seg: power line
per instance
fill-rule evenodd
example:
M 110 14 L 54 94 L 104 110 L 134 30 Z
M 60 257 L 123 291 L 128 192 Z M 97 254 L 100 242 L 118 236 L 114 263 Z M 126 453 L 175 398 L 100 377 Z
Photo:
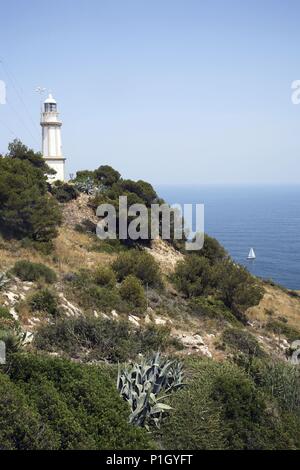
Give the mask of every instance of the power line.
M 39 129 L 36 123 L 32 117 L 30 112 L 22 96 L 17 87 L 19 87 L 21 91 L 22 92 L 23 92 L 12 72 L 8 70 L 8 66 L 4 63 L 3 59 L 0 58 L 0 62 L 4 71 L 10 82 L 17 96 L 22 104 L 24 109 L 28 116 L 31 122 L 35 129 L 35 132 L 39 132 Z M 21 119 L 26 128 L 30 134 L 34 139 L 37 143 L 37 141 L 36 137 L 34 137 L 29 129 L 22 119 Z M 15 110 L 13 111 L 17 114 Z M 10 105 L 12 107 L 11 102 Z
M 38 146 L 39 144 L 37 137 L 33 135 L 30 129 L 29 128 L 26 123 L 21 116 L 16 110 L 12 104 L 7 98 L 6 101 L 6 102 L 10 107 L 16 116 L 27 131 L 28 133 Z

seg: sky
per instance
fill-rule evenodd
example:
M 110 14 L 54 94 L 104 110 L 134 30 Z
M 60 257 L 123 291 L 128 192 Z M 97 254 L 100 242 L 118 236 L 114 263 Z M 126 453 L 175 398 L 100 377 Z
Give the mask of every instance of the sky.
M 0 104 L 0 153 L 6 153 L 8 143 L 17 137 L 37 151 L 41 146 L 41 130 L 39 124 L 40 96 L 34 91 L 38 85 L 50 89 L 57 100 L 63 123 L 62 134 L 64 155 L 67 159 L 67 174 L 108 164 L 119 170 L 124 178 L 142 179 L 158 184 L 247 184 L 266 183 L 299 184 L 300 178 L 300 106 L 291 102 L 291 83 L 300 78 L 300 2 L 296 0 L 123 0 L 56 0 L 45 2 L 34 0 L 0 0 L 0 79 L 6 83 L 7 104 Z

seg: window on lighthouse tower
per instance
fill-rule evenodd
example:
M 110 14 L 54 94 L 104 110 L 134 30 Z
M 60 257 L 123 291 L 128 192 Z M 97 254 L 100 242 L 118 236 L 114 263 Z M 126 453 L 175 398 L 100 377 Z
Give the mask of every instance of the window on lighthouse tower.
M 56 103 L 45 103 L 45 112 L 55 112 L 57 111 L 57 107 Z

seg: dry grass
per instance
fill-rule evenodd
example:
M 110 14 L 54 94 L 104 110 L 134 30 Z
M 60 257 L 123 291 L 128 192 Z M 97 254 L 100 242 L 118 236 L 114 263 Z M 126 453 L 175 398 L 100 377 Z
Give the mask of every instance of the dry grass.
M 111 263 L 115 259 L 115 255 L 90 251 L 87 249 L 93 244 L 90 238 L 87 234 L 83 234 L 66 227 L 62 227 L 56 240 L 55 241 L 55 248 L 56 268 L 59 272 L 64 273 L 82 268 L 93 269 L 99 264 L 106 265 Z
M 49 255 L 45 255 L 37 251 L 33 248 L 22 248 L 20 242 L 14 240 L 8 241 L 0 240 L 0 271 L 6 271 L 12 268 L 17 260 L 22 259 L 44 264 L 55 270 L 59 274 L 63 274 L 67 272 L 74 271 L 84 268 L 92 269 L 101 264 L 109 264 L 114 260 L 116 255 L 104 253 L 100 253 L 87 250 L 92 244 L 90 237 L 86 234 L 79 233 L 65 226 L 59 229 L 59 235 L 54 241 L 54 251 Z
M 269 320 L 270 318 L 275 319 L 279 317 L 284 317 L 288 320 L 288 325 L 298 329 L 300 325 L 300 297 L 293 297 L 280 288 L 275 286 L 265 285 L 265 294 L 258 306 L 253 307 L 248 310 L 247 314 L 250 319 L 265 322 Z

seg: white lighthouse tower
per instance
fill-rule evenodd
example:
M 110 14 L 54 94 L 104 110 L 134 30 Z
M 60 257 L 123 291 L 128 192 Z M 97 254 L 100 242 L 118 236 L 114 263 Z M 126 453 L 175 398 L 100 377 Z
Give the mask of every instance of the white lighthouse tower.
M 64 181 L 65 177 L 65 159 L 62 154 L 61 133 L 61 129 L 62 123 L 59 119 L 59 114 L 57 110 L 57 103 L 50 93 L 48 97 L 44 102 L 41 115 L 42 137 L 42 149 L 43 157 L 50 168 L 55 170 L 57 174 L 49 176 L 49 181 L 55 181 L 57 180 Z

